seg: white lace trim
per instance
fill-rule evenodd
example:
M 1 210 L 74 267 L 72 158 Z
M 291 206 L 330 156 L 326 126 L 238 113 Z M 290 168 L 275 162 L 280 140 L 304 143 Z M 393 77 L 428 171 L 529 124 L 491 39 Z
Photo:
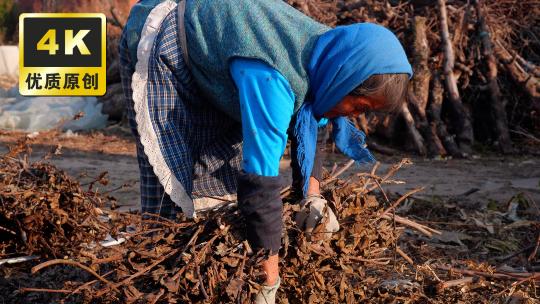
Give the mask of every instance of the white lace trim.
M 157 136 L 152 125 L 148 108 L 147 95 L 148 67 L 149 59 L 154 41 L 158 33 L 160 27 L 166 15 L 178 5 L 175 2 L 168 0 L 161 3 L 153 9 L 147 18 L 142 32 L 137 51 L 137 61 L 132 79 L 132 85 L 135 116 L 137 128 L 144 151 L 154 172 L 163 186 L 165 191 L 171 198 L 174 203 L 181 207 L 185 215 L 189 217 L 195 217 L 195 212 L 193 202 L 186 192 L 183 186 L 177 179 L 166 163 L 160 149 Z

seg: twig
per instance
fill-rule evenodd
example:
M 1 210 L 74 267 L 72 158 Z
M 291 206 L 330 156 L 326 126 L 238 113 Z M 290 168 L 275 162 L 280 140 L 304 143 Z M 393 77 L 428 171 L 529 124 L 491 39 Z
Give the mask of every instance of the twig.
M 321 187 L 323 187 L 325 186 L 334 180 L 342 174 L 347 170 L 353 165 L 355 161 L 353 160 L 349 160 L 343 167 L 338 170 L 332 175 L 326 179 L 321 183 Z
M 394 217 L 396 222 L 403 225 L 407 226 L 416 230 L 431 238 L 433 235 L 433 233 L 440 235 L 442 234 L 440 231 L 433 229 L 423 225 L 417 223 L 411 220 L 395 215 Z M 383 219 L 392 220 L 392 216 L 388 215 L 386 215 L 382 217 Z
M 183 273 L 187 268 L 190 263 L 194 262 L 196 266 L 196 271 L 199 278 L 199 284 L 201 288 L 201 291 L 205 297 L 206 300 L 208 300 L 208 296 L 205 289 L 202 285 L 202 279 L 199 272 L 199 265 L 198 261 L 200 260 L 200 256 L 204 254 L 206 251 L 221 234 L 216 234 L 207 242 L 198 254 L 199 255 L 194 255 L 193 259 L 186 265 L 179 270 L 172 278 L 173 281 L 176 281 Z M 189 244 L 193 241 L 194 243 L 198 234 L 203 229 L 199 229 L 190 240 L 180 255 L 184 253 L 189 247 Z M 224 233 L 225 229 L 220 233 Z M 199 226 L 204 228 L 204 225 Z
M 112 193 L 126 188 L 133 187 L 136 182 L 131 182 L 129 183 L 125 183 L 122 185 L 112 189 L 106 191 L 101 193 L 102 196 L 109 195 L 107 194 Z
M 409 263 L 413 266 L 414 266 L 414 261 L 404 252 L 397 246 L 394 248 L 396 248 L 396 252 L 402 257 Z
M 424 190 L 424 187 L 420 187 L 412 190 L 408 192 L 397 200 L 396 202 L 389 207 L 380 215 L 372 222 L 374 222 L 378 221 L 378 220 L 387 215 L 390 211 L 395 209 L 400 203 L 410 196 L 414 194 L 423 190 Z
M 386 181 L 391 177 L 405 165 L 409 165 L 413 163 L 408 158 L 404 158 L 398 163 L 392 166 L 386 174 L 386 175 L 379 180 L 380 184 L 382 184 Z M 375 185 L 370 188 L 366 190 L 365 189 L 367 188 L 367 184 L 363 186 L 362 193 L 362 194 L 366 194 L 373 191 L 374 190 L 379 186 Z
M 528 281 L 540 280 L 540 273 L 534 273 L 536 274 L 530 277 L 526 278 L 525 278 L 514 283 L 516 287 L 519 285 Z
M 535 245 L 531 245 L 526 247 L 518 251 L 508 255 L 495 258 L 497 261 L 502 262 L 503 262 L 512 258 L 529 250 L 533 248 L 534 246 Z
M 536 256 L 538 251 L 538 249 L 540 245 L 540 229 L 538 232 L 537 240 L 536 238 L 536 243 L 533 250 L 529 256 L 528 259 L 529 263 L 530 261 L 531 263 Z
M 539 139 L 531 134 L 516 130 L 510 130 L 511 133 L 513 133 L 521 135 L 525 137 L 538 143 L 540 143 L 540 139 Z
M 398 247 L 397 242 L 397 238 L 393 238 L 393 248 L 394 246 L 393 258 L 394 266 L 393 264 L 394 269 L 396 269 L 397 259 L 397 251 Z M 393 209 L 392 212 L 392 223 L 393 235 L 397 235 L 396 232 L 396 226 L 395 213 L 395 209 Z
M 80 268 L 88 272 L 112 288 L 116 291 L 119 292 L 119 291 L 115 285 L 114 285 L 109 281 L 95 272 L 95 271 L 88 267 L 78 262 L 70 260 L 56 259 L 55 260 L 51 260 L 40 264 L 36 266 L 31 269 L 31 273 L 34 274 L 44 268 L 50 267 L 50 266 L 59 264 L 63 264 L 75 266 Z
M 370 259 L 368 259 L 357 257 L 352 256 L 347 258 L 350 260 L 367 263 L 370 263 L 378 265 L 387 265 L 390 261 L 390 259 L 388 258 Z
M 467 284 L 473 283 L 473 282 L 478 279 L 474 277 L 464 277 L 464 278 L 453 280 L 441 282 L 437 284 L 437 292 L 439 293 L 448 288 L 462 285 Z
M 209 298 L 207 293 L 204 287 L 203 280 L 203 279 L 200 273 L 200 267 L 198 264 L 196 268 L 196 273 L 199 281 L 199 285 L 201 292 L 206 300 L 210 299 Z
M 90 281 L 81 285 L 75 289 L 63 299 L 62 299 L 61 303 L 64 303 L 66 299 L 68 299 L 71 295 L 75 294 L 80 293 L 80 291 L 99 281 L 97 280 L 94 280 Z M 103 277 L 105 277 L 111 274 L 117 270 L 113 270 L 103 275 Z
M 200 194 L 196 192 L 192 192 L 192 195 L 196 196 L 209 198 L 217 200 L 224 202 L 235 202 L 235 200 L 222 198 L 222 197 L 213 196 L 205 195 Z M 212 207 L 213 210 L 216 207 Z
M 143 220 L 142 221 L 142 222 L 155 223 L 163 225 L 164 223 L 162 222 L 165 222 L 170 225 L 175 227 L 179 225 L 182 226 L 186 226 L 184 225 L 186 224 L 182 223 L 179 224 L 172 220 L 161 216 L 158 214 L 144 212 L 141 216 L 137 215 L 135 215 L 125 212 L 118 212 L 119 214 L 123 214 L 129 216 L 135 217 Z M 153 217 L 158 219 L 158 221 L 147 220 L 143 218 L 146 217 Z
M 181 255 L 188 250 L 188 249 L 192 244 L 196 242 L 196 238 L 197 239 L 200 232 L 202 232 L 203 229 L 205 225 L 201 225 L 198 229 L 193 235 L 184 248 L 180 254 Z M 185 267 L 182 267 L 172 278 L 173 281 L 176 281 L 185 270 Z
M 400 153 L 396 150 L 378 143 L 374 141 L 369 139 L 367 142 L 368 146 L 371 151 L 374 151 L 384 155 L 390 156 L 399 154 Z
M 89 182 L 80 184 L 81 187 L 90 186 L 89 189 L 90 189 L 92 188 L 93 184 L 94 184 L 101 181 L 102 180 L 107 177 L 108 173 L 108 171 L 105 171 L 101 173 L 95 178 L 93 180 Z
M 382 193 L 385 200 L 388 205 L 391 205 L 391 203 L 387 195 L 385 190 L 383 189 L 381 185 L 377 180 L 378 179 L 374 179 L 374 181 L 381 192 Z
M 371 173 L 370 171 L 371 175 L 376 176 L 376 172 L 380 165 L 380 161 L 379 163 L 378 160 L 372 168 Z
M 329 177 L 324 180 L 320 185 L 320 187 L 326 186 L 326 185 L 334 180 L 339 176 L 342 174 L 354 164 L 354 160 L 349 160 L 344 166 Z M 286 197 L 289 193 L 290 189 L 293 187 L 289 186 L 288 186 L 283 188 L 280 192 L 281 196 L 282 199 Z
M 459 273 L 467 275 L 480 276 L 488 278 L 498 279 L 505 280 L 520 280 L 524 279 L 529 280 L 540 280 L 540 273 L 500 273 L 494 272 L 496 273 L 490 273 L 479 271 L 465 269 L 461 269 L 440 265 L 435 268 L 447 271 Z
M 126 285 L 134 279 L 146 273 L 150 270 L 178 252 L 180 250 L 176 249 L 170 252 L 166 255 L 156 261 L 155 262 L 134 274 L 120 282 L 110 286 L 110 287 L 119 292 L 120 291 L 116 288 L 119 286 Z M 96 293 L 96 297 L 100 297 L 101 296 L 108 291 L 107 288 L 100 290 Z
M 502 61 L 513 80 L 518 83 L 521 87 L 533 100 L 538 99 L 540 95 L 537 88 L 538 86 L 538 79 L 523 69 L 508 50 L 499 42 L 495 40 L 496 44 L 495 53 L 501 63 Z
M 426 155 L 426 150 L 423 138 L 416 126 L 416 122 L 408 107 L 407 103 L 403 103 L 403 104 L 400 110 L 400 113 L 404 120 L 407 127 L 410 138 L 414 144 L 416 150 L 414 151 L 421 155 Z
M 382 187 L 380 183 L 375 178 L 374 181 L 382 193 L 385 200 L 388 205 L 390 205 L 391 204 L 386 192 Z M 393 253 L 393 263 L 394 268 L 396 268 L 397 258 L 397 251 L 398 247 L 396 238 L 394 238 L 393 243 L 394 252 Z M 393 233 L 395 236 L 396 232 L 396 228 L 395 213 L 393 209 L 392 224 Z M 375 166 L 373 168 L 371 172 L 371 174 L 375 174 L 375 172 L 377 168 L 379 163 L 377 162 Z
M 242 243 L 248 255 L 253 255 L 254 252 L 253 251 L 251 247 L 247 241 L 248 240 L 244 240 L 243 243 Z
M 20 291 L 19 292 L 36 292 L 55 293 L 71 293 L 75 292 L 73 290 L 57 289 L 51 289 L 33 288 L 22 288 L 18 290 Z
M 236 275 L 238 278 L 242 278 L 244 271 L 245 263 L 247 259 L 247 255 L 248 251 L 246 250 L 244 250 L 244 252 L 243 256 L 238 255 L 238 259 L 239 257 L 241 259 L 241 263 L 239 268 L 238 269 L 236 273 Z M 230 254 L 231 256 L 233 255 L 231 254 Z
M 285 187 L 280 191 L 281 197 L 282 199 L 286 197 L 289 193 L 289 192 L 292 187 L 292 185 L 291 187 L 290 185 Z

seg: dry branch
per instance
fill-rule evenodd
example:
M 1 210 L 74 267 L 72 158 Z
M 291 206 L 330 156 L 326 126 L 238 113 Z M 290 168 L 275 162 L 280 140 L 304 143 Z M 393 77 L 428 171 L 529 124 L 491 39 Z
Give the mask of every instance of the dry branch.
M 466 277 L 464 278 L 442 282 L 437 285 L 437 291 L 440 293 L 449 288 L 463 285 L 473 283 L 476 279 L 473 277 Z
M 483 53 L 487 68 L 487 74 L 488 88 L 491 99 L 490 105 L 497 135 L 497 139 L 500 150 L 504 153 L 511 153 L 513 150 L 508 127 L 507 116 L 505 106 L 497 80 L 498 73 L 497 64 L 493 51 L 490 31 L 487 25 L 484 17 L 480 0 L 473 1 L 476 10 L 479 35 L 482 43 Z
M 413 142 L 416 152 L 422 155 L 426 155 L 426 151 L 424 141 L 417 128 L 416 127 L 414 119 L 409 109 L 407 104 L 403 104 L 401 111 L 401 114 L 403 117 L 407 126 L 408 131 Z
M 60 264 L 69 265 L 75 266 L 84 270 L 91 274 L 101 281 L 108 285 L 109 286 L 113 289 L 119 292 L 119 291 L 116 286 L 112 285 L 112 283 L 107 280 L 103 277 L 96 273 L 95 271 L 88 267 L 78 262 L 70 260 L 54 259 L 56 260 L 51 260 L 40 264 L 32 268 L 32 273 L 35 273 L 43 269 L 51 266 Z
M 442 107 L 444 90 L 439 74 L 435 73 L 432 80 L 432 85 L 431 100 L 429 106 L 429 116 L 432 122 L 431 127 L 437 134 L 440 140 L 442 145 L 447 153 L 452 156 L 457 157 L 462 157 L 463 155 L 459 149 L 456 143 L 454 138 L 448 131 L 446 125 L 441 118 Z M 441 155 L 446 155 L 446 153 L 441 153 Z
M 429 42 L 427 36 L 427 18 L 419 16 L 415 16 L 413 19 L 413 54 L 412 63 L 414 71 L 414 75 L 412 79 L 411 86 L 412 89 L 416 98 L 414 102 L 421 118 L 426 118 L 426 109 L 429 98 L 429 89 L 431 76 L 431 72 L 429 67 L 430 49 Z
M 447 11 L 445 0 L 438 0 L 439 18 L 439 28 L 444 51 L 444 61 L 443 70 L 445 78 L 445 82 L 450 104 L 451 104 L 455 115 L 454 120 L 457 130 L 457 138 L 459 146 L 462 152 L 469 154 L 471 152 L 473 141 L 473 133 L 471 119 L 469 114 L 462 102 L 457 84 L 456 78 L 454 74 L 455 60 L 454 48 L 451 41 L 449 31 Z
M 540 102 L 540 82 L 539 78 L 529 73 L 517 62 L 516 57 L 511 54 L 500 42 L 495 42 L 495 54 L 499 60 L 507 69 L 514 81 L 521 86 L 526 93 L 533 99 L 533 102 Z
M 525 279 L 526 280 L 540 280 L 540 273 L 515 273 L 495 272 L 491 273 L 482 271 L 455 268 L 447 266 L 441 265 L 436 267 L 441 270 L 445 270 L 451 272 L 459 273 L 467 275 L 479 276 L 487 278 L 491 278 L 505 280 L 511 280 L 516 281 Z

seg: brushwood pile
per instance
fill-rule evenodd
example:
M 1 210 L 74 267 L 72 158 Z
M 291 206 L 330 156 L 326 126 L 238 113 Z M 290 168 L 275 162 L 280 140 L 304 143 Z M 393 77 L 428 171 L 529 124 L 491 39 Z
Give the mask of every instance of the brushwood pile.
M 0 158 L 0 261 L 31 256 L 31 260 L 21 263 L 0 265 L 0 293 L 5 301 L 13 303 L 34 303 L 51 302 L 76 303 L 247 303 L 260 286 L 263 276 L 258 266 L 264 255 L 254 251 L 245 240 L 243 223 L 234 202 L 215 210 L 199 214 L 195 220 L 180 218 L 174 221 L 132 213 L 117 212 L 104 207 L 112 197 L 100 195 L 95 185 L 107 183 L 104 173 L 85 186 L 47 162 L 48 158 L 57 157 L 58 151 L 53 151 L 34 163 L 28 162 L 29 144 L 24 140 Z M 328 239 L 318 228 L 308 237 L 299 230 L 293 220 L 298 204 L 285 198 L 284 219 L 285 225 L 284 244 L 280 252 L 282 285 L 278 296 L 281 303 L 364 303 L 383 302 L 446 303 L 448 298 L 468 302 L 498 302 L 520 295 L 526 300 L 535 298 L 539 266 L 536 239 L 540 225 L 537 210 L 523 198 L 517 198 L 504 210 L 462 216 L 466 211 L 457 212 L 455 204 L 434 204 L 414 197 L 420 188 L 401 195 L 384 192 L 383 185 L 396 182 L 392 177 L 402 166 L 411 165 L 406 158 L 378 177 L 376 165 L 370 173 L 360 173 L 346 180 L 338 179 L 333 172 L 328 172 L 324 192 L 339 220 L 342 229 Z

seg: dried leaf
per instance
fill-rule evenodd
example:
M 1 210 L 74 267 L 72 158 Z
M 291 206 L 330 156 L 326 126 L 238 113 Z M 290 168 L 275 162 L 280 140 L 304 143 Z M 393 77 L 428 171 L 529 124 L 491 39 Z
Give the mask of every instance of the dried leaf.
M 244 284 L 244 281 L 240 279 L 234 279 L 230 281 L 226 288 L 226 292 L 229 297 L 233 299 L 236 299 L 240 293 Z

